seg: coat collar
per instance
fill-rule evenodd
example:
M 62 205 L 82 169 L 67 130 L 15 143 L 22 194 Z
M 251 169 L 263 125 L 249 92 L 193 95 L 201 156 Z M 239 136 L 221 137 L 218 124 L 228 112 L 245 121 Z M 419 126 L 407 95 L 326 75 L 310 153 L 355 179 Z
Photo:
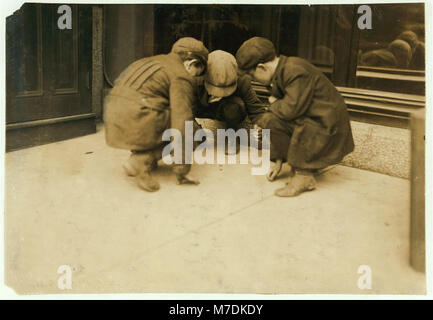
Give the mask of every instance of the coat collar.
M 169 52 L 171 53 L 168 53 L 168 56 L 173 58 L 175 60 L 182 64 L 183 64 L 182 58 L 181 58 L 179 54 L 173 52 Z
M 271 80 L 270 87 L 269 85 L 268 89 L 274 96 L 278 96 L 278 91 L 279 93 L 278 86 L 279 78 L 282 71 L 281 71 L 284 65 L 285 65 L 288 58 L 287 56 L 281 55 L 279 57 L 279 61 L 276 68 L 273 76 Z
M 272 84 L 277 81 L 277 77 L 280 73 L 282 68 L 285 64 L 288 57 L 284 55 L 280 55 L 279 57 L 279 61 L 275 70 L 274 74 L 272 78 L 271 83 Z M 275 84 L 274 85 L 275 87 Z

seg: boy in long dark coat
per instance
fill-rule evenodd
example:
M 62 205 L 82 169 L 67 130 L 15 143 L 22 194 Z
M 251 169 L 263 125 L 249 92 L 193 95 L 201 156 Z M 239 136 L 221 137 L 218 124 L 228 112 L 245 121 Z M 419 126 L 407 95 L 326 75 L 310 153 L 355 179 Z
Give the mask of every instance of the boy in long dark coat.
M 162 158 L 162 151 L 167 142 L 162 141 L 162 134 L 166 129 L 171 128 L 179 130 L 184 138 L 186 120 L 194 120 L 192 111 L 196 101 L 195 82 L 193 77 L 202 74 L 206 67 L 208 52 L 202 42 L 192 38 L 181 38 L 173 46 L 171 53 L 144 58 L 137 61 L 128 66 L 115 81 L 115 85 L 106 98 L 104 110 L 104 116 L 107 144 L 113 147 L 131 150 L 130 160 L 123 165 L 127 175 L 136 176 L 138 186 L 147 191 L 155 191 L 159 189 L 159 183 L 150 175 L 158 160 Z M 173 168 L 179 184 L 196 182 L 186 177 L 190 169 L 191 164 L 176 164 Z
M 287 57 L 283 55 L 277 57 L 273 43 L 267 39 L 259 37 L 254 37 L 244 42 L 237 52 L 236 56 L 239 69 L 251 75 L 253 79 L 269 87 L 271 92 L 269 111 L 256 119 L 256 123 L 261 127 L 271 129 L 271 156 L 276 157 L 276 163 L 271 172 L 271 179 L 275 178 L 281 169 L 282 161 L 286 161 L 294 170 L 294 174 L 284 188 L 276 190 L 276 196 L 295 196 L 302 192 L 315 189 L 316 183 L 314 176 L 315 171 L 340 162 L 344 156 L 353 151 L 354 145 L 347 108 L 342 97 L 334 86 L 322 72 L 305 60 L 297 57 Z

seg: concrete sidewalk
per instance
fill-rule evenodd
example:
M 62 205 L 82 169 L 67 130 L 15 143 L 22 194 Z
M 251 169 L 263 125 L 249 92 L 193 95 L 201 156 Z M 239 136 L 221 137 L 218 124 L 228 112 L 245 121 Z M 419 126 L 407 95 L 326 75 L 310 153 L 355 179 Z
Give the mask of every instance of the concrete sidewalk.
M 6 202 L 5 206 L 6 246 L 6 283 L 20 293 L 84 293 L 109 292 L 175 293 L 340 293 L 363 294 L 425 294 L 425 275 L 414 271 L 409 264 L 409 180 L 342 166 L 338 166 L 319 177 L 317 190 L 292 198 L 273 197 L 273 191 L 284 184 L 284 178 L 271 183 L 263 176 L 251 176 L 251 165 L 194 165 L 191 174 L 201 181 L 200 186 L 178 186 L 168 166 L 162 163 L 156 173 L 162 188 L 158 193 L 147 193 L 137 188 L 134 179 L 124 175 L 120 164 L 128 157 L 128 152 L 110 148 L 105 145 L 103 130 L 93 135 L 14 152 L 6 154 Z M 72 290 L 61 291 L 57 287 L 59 265 L 72 266 Z M 359 265 L 369 265 L 372 271 L 372 290 L 360 290 L 357 285 Z

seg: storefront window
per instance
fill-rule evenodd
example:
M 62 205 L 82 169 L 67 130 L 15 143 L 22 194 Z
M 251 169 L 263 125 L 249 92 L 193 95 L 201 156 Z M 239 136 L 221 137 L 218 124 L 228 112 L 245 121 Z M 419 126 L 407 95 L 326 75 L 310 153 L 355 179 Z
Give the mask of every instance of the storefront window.
M 400 69 L 420 70 L 424 70 L 425 66 L 424 4 L 389 4 L 387 5 L 371 5 L 372 13 L 372 29 L 365 29 L 360 32 L 359 49 L 358 57 L 359 57 L 358 66 L 380 67 Z
M 357 22 L 361 15 L 357 12 L 359 6 L 355 5 L 313 6 L 303 7 L 301 12 L 299 34 L 299 48 L 298 55 L 310 61 L 322 70 L 333 82 L 337 86 L 420 95 L 425 95 L 425 45 L 424 22 L 424 4 L 420 3 L 410 4 L 392 4 L 369 5 L 372 13 L 371 17 L 372 29 L 359 29 Z
M 353 44 L 352 37 L 354 10 L 353 6 L 326 6 L 319 5 L 315 6 L 303 6 L 301 11 L 299 33 L 299 46 L 298 55 L 306 59 L 318 67 L 337 85 L 347 85 L 347 77 L 350 67 L 350 60 L 353 55 L 352 48 Z
M 371 5 L 372 13 L 372 29 L 361 30 L 359 36 L 358 62 L 356 72 L 356 87 L 366 89 L 425 95 L 425 41 L 424 18 L 424 4 L 403 4 Z
M 302 40 L 299 52 L 301 56 L 318 66 L 325 67 L 329 67 L 331 72 L 335 61 L 335 42 L 336 32 L 337 6 L 312 6 L 310 7 L 304 7 L 302 13 L 300 31 L 299 33 Z
M 419 95 L 425 95 L 425 59 L 424 4 L 420 3 L 404 4 L 395 3 L 391 4 L 370 4 L 372 29 L 359 29 L 357 22 L 361 15 L 358 11 L 359 5 L 314 5 L 310 6 L 270 5 L 155 5 L 155 44 L 155 53 L 166 53 L 170 51 L 172 43 L 182 36 L 192 36 L 203 41 L 210 51 L 218 49 L 235 54 L 242 42 L 253 36 L 263 36 L 273 41 L 279 53 L 290 56 L 295 55 L 305 58 L 320 68 L 336 86 Z
M 371 29 L 359 29 L 358 21 L 362 14 L 358 13 L 359 5 L 337 5 L 327 6 L 317 5 L 301 7 L 299 30 L 298 56 L 305 58 L 318 67 L 335 85 L 345 100 L 352 119 L 390 126 L 407 127 L 411 111 L 425 107 L 425 61 L 424 4 L 394 4 L 367 5 L 371 8 Z
M 165 53 L 170 51 L 172 43 L 181 37 L 191 36 L 201 40 L 210 51 L 219 49 L 235 54 L 240 45 L 246 40 L 255 36 L 260 36 L 268 38 L 274 42 L 278 51 L 287 55 L 296 55 L 298 42 L 299 6 L 242 5 L 155 5 L 155 20 L 158 21 L 155 30 L 157 40 L 155 43 L 156 53 Z

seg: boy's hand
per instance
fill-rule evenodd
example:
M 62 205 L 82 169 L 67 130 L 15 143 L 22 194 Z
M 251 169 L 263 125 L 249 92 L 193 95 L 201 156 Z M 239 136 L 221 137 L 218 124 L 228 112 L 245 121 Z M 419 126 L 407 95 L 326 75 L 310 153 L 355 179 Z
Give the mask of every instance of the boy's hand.
M 277 159 L 274 165 L 270 170 L 267 176 L 267 179 L 270 181 L 274 181 L 276 177 L 277 177 L 281 170 L 282 166 L 282 161 L 281 159 Z
M 270 104 L 274 103 L 277 99 L 276 97 L 272 96 L 271 95 L 268 99 L 268 100 Z
M 184 184 L 189 184 L 198 185 L 200 182 L 197 180 L 195 180 L 183 175 L 176 175 L 177 180 L 177 184 L 179 185 Z

